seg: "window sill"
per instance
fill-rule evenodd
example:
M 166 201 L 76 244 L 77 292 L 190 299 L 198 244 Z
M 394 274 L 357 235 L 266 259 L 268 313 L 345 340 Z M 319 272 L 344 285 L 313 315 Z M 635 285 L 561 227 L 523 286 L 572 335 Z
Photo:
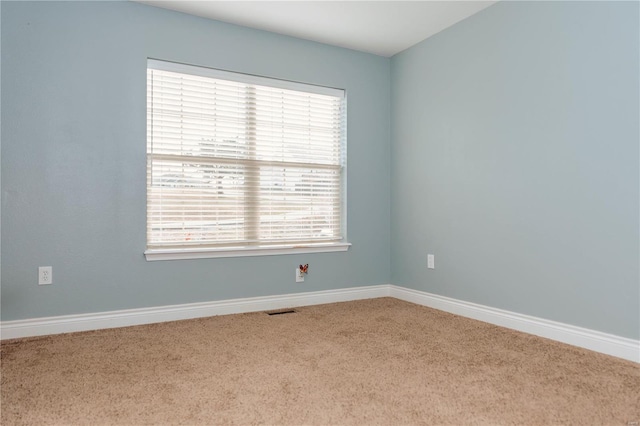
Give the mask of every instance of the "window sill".
M 214 258 L 237 257 L 302 254 L 313 253 L 340 252 L 347 251 L 352 243 L 333 243 L 328 244 L 301 246 L 252 247 L 240 248 L 229 248 L 219 249 L 211 248 L 201 249 L 197 248 L 181 249 L 151 249 L 144 252 L 147 261 L 181 260 L 194 259 Z

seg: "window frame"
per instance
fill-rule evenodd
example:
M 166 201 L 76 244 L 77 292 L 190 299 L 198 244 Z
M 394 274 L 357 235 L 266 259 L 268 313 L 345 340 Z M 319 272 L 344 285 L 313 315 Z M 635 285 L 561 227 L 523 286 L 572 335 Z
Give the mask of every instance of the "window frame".
M 148 225 L 146 229 L 146 249 L 144 253 L 147 261 L 213 258 L 314 253 L 339 252 L 347 251 L 351 245 L 347 240 L 347 196 L 346 187 L 347 173 L 346 150 L 346 90 L 308 84 L 241 73 L 148 58 L 146 70 L 153 69 L 189 74 L 262 86 L 334 96 L 340 95 L 343 99 L 344 117 L 344 124 L 341 145 L 342 154 L 341 183 L 341 198 L 340 202 L 342 239 L 330 242 L 311 242 L 286 244 L 252 245 L 236 245 L 219 247 L 203 246 L 190 246 L 159 248 L 149 248 Z M 148 224 L 148 216 L 149 202 L 147 197 L 145 204 L 147 215 L 146 220 Z M 150 187 L 150 182 L 146 180 L 146 189 L 148 194 Z M 147 168 L 150 154 L 147 147 Z M 148 109 L 147 105 L 146 121 L 148 130 Z

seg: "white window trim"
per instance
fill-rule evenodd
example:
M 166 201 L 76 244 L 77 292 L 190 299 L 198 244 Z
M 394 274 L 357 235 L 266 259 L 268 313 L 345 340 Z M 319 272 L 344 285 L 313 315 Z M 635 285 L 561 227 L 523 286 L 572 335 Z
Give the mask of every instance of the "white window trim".
M 148 58 L 146 67 L 161 70 L 182 73 L 188 73 L 205 77 L 234 81 L 248 84 L 252 84 L 291 90 L 311 92 L 318 94 L 340 97 L 345 97 L 345 90 L 317 85 L 273 78 L 228 71 L 217 69 L 159 60 Z
M 289 245 L 252 246 L 242 247 L 221 247 L 217 248 L 205 247 L 153 249 L 145 249 L 144 254 L 147 261 L 181 260 L 215 258 L 242 257 L 320 253 L 341 252 L 347 251 L 352 244 L 346 241 Z M 319 94 L 334 96 L 340 96 L 346 99 L 346 94 L 343 89 L 321 86 L 317 86 L 310 84 L 264 77 L 190 65 L 148 58 L 148 67 L 168 71 L 183 72 L 189 70 L 198 75 L 235 81 L 251 84 L 262 85 L 292 90 L 310 91 Z M 347 202 L 346 191 L 346 165 L 344 165 L 343 192 L 343 236 L 346 240 L 347 234 L 346 206 Z
M 147 261 L 182 260 L 212 258 L 241 257 L 273 255 L 283 255 L 340 252 L 347 251 L 352 243 L 344 243 L 319 244 L 315 244 L 306 246 L 279 246 L 257 247 L 217 248 L 167 249 L 160 249 L 146 250 L 144 253 Z

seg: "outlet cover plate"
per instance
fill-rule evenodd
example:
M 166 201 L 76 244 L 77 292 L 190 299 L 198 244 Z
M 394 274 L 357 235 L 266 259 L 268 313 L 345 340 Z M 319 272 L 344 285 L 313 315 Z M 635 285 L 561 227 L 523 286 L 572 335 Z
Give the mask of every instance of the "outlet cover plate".
M 47 285 L 52 284 L 52 268 L 53 267 L 49 266 L 38 267 L 38 284 L 41 285 Z

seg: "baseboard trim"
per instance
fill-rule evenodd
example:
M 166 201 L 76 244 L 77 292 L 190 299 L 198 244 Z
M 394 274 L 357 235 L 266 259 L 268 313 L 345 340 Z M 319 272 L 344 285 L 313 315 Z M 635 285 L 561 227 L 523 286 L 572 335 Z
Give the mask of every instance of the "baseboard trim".
M 384 297 L 389 295 L 389 285 L 371 286 L 291 294 L 216 301 L 104 312 L 9 321 L 0 322 L 0 339 L 4 340 L 9 339 L 113 328 L 222 315 L 252 312 L 339 302 Z
M 1 340 L 122 327 L 214 316 L 270 310 L 383 297 L 391 297 L 504 327 L 547 338 L 557 341 L 640 363 L 640 341 L 530 316 L 393 285 L 377 285 L 361 287 L 280 295 L 206 302 L 85 314 L 8 321 L 0 322 L 0 336 Z
M 640 341 L 544 319 L 516 313 L 450 298 L 421 291 L 390 285 L 389 296 L 410 302 L 473 319 L 531 334 L 621 358 L 640 363 Z

